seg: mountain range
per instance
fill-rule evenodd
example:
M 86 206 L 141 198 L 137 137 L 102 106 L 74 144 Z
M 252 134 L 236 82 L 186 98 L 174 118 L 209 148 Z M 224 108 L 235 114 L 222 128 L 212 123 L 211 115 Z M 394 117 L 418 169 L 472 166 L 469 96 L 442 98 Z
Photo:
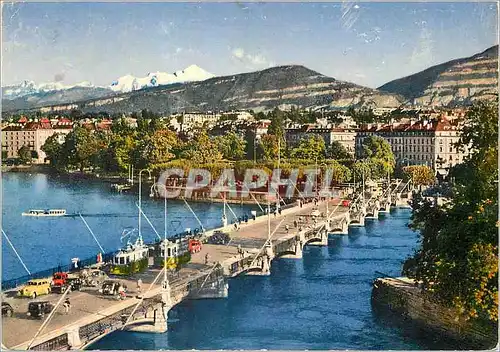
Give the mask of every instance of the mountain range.
M 280 66 L 254 72 L 217 77 L 194 64 L 183 70 L 172 73 L 159 72 L 149 73 L 144 77 L 122 76 L 106 87 L 97 87 L 85 82 L 72 86 L 65 86 L 59 83 L 37 85 L 33 82 L 26 81 L 16 86 L 3 87 L 2 111 L 25 110 L 56 105 L 58 110 L 72 109 L 76 106 L 83 111 L 131 112 L 146 109 L 165 114 L 188 110 L 199 111 L 241 109 L 268 110 L 280 105 L 291 105 L 304 108 L 344 109 L 351 106 L 356 108 L 393 107 L 410 104 L 447 106 L 466 105 L 478 99 L 492 99 L 497 91 L 498 79 L 498 45 L 480 53 L 467 58 L 458 59 L 434 66 L 416 74 L 389 82 L 376 89 L 369 88 L 323 75 L 300 65 Z
M 412 75 L 389 82 L 381 86 L 378 90 L 403 96 L 407 102 L 419 105 L 433 105 L 446 106 L 467 105 L 478 99 L 493 99 L 498 92 L 498 44 L 480 53 L 470 57 L 453 60 L 432 67 Z
M 162 72 L 148 73 L 145 77 L 141 78 L 128 75 L 121 77 L 115 81 L 113 81 L 110 87 L 114 92 L 129 92 L 146 88 L 172 84 L 196 81 L 202 81 L 216 76 L 195 65 L 192 65 L 181 71 L 177 71 L 171 74 L 171 73 Z

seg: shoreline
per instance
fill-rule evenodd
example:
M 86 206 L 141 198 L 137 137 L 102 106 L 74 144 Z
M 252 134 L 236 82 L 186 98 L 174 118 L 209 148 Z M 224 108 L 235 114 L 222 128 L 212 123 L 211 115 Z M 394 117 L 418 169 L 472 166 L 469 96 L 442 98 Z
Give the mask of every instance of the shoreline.
M 488 321 L 466 320 L 451 308 L 445 306 L 420 289 L 413 280 L 405 277 L 397 278 L 386 278 L 374 279 L 371 298 L 373 309 L 395 317 L 403 325 L 415 325 L 420 329 L 441 336 L 453 342 L 458 346 L 470 349 L 492 349 L 498 344 L 498 332 L 494 324 Z

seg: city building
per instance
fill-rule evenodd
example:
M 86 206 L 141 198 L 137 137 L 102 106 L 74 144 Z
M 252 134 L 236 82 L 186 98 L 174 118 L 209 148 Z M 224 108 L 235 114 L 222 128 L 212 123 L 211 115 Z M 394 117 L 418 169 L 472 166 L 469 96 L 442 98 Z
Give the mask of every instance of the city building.
M 15 125 L 8 126 L 2 129 L 2 153 L 8 158 L 18 158 L 18 152 L 23 146 L 27 146 L 32 152 L 33 162 L 38 163 L 44 163 L 46 156 L 41 148 L 49 137 L 56 133 L 60 134 L 59 143 L 64 143 L 64 138 L 72 129 L 72 125 L 71 121 L 64 119 L 60 120 L 57 124 L 53 126 L 48 119 L 42 119 L 38 121 L 29 122 L 25 120 Z
M 182 130 L 189 130 L 196 126 L 200 127 L 204 125 L 212 126 L 218 121 L 219 121 L 222 115 L 216 112 L 185 112 L 180 114 L 172 116 L 176 118 L 178 122 L 182 124 Z
M 431 167 L 438 173 L 442 175 L 446 175 L 451 167 L 462 162 L 467 154 L 466 152 L 459 151 L 455 145 L 459 139 L 459 130 L 458 125 L 454 124 L 447 120 L 442 119 L 434 121 L 420 121 L 405 123 L 396 123 L 384 125 L 376 125 L 366 126 L 358 131 L 356 138 L 356 156 L 360 157 L 363 149 L 362 147 L 364 140 L 370 136 L 378 136 L 384 138 L 391 146 L 397 164 L 402 165 L 425 165 Z
M 354 155 L 355 151 L 355 139 L 357 133 L 355 129 L 351 128 L 327 127 L 317 127 L 313 125 L 304 125 L 300 127 L 285 128 L 285 139 L 289 148 L 297 145 L 301 139 L 307 138 L 308 136 L 315 135 L 321 136 L 325 142 L 326 147 L 330 145 L 335 141 L 339 142 L 350 153 Z

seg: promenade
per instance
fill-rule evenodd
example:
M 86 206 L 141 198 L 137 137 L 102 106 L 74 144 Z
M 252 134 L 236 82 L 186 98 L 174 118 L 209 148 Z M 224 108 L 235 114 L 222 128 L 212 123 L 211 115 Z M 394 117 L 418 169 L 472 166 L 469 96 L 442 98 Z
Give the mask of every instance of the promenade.
M 232 224 L 223 228 L 207 231 L 208 236 L 216 230 L 222 230 L 232 236 L 229 245 L 216 245 L 204 244 L 201 252 L 192 255 L 192 260 L 179 271 L 175 276 L 169 277 L 169 281 L 174 305 L 187 297 L 190 283 L 201 277 L 206 278 L 216 263 L 220 263 L 226 273 L 232 271 L 230 276 L 237 275 L 231 267 L 242 258 L 238 253 L 238 245 L 243 249 L 245 258 L 253 259 L 262 254 L 261 250 L 268 238 L 268 216 L 264 215 L 246 223 L 242 222 L 238 230 Z M 61 304 L 49 323 L 37 338 L 33 346 L 65 336 L 69 332 L 122 312 L 130 311 L 140 300 L 135 297 L 138 293 L 136 289 L 137 280 L 141 278 L 143 282 L 143 293 L 148 288 L 160 271 L 159 269 L 149 269 L 145 272 L 135 275 L 129 279 L 117 278 L 128 286 L 128 297 L 124 300 L 118 300 L 114 297 L 101 295 L 96 288 L 85 287 L 80 291 L 70 293 L 71 309 L 67 315 Z M 274 246 L 296 236 L 299 231 L 299 227 L 303 231 L 323 226 L 322 217 L 318 217 L 315 223 L 311 216 L 312 211 L 326 214 L 327 206 L 325 200 L 316 205 L 309 203 L 283 210 L 281 214 L 271 214 L 270 219 L 271 240 Z M 27 316 L 27 308 L 31 299 L 6 295 L 5 301 L 11 304 L 14 310 L 13 317 L 3 318 L 3 345 L 12 349 L 26 349 L 42 324 L 43 320 L 33 319 Z M 339 206 L 340 199 L 328 202 L 329 212 L 336 210 L 332 218 L 343 217 L 349 209 Z M 40 296 L 36 301 L 49 301 L 55 304 L 60 298 L 60 294 L 51 294 L 44 296 Z M 160 295 L 160 280 L 145 297 L 151 297 Z M 209 263 L 205 264 L 206 253 L 209 258 Z M 295 225 L 301 219 L 302 223 Z M 81 347 L 86 344 L 82 341 Z

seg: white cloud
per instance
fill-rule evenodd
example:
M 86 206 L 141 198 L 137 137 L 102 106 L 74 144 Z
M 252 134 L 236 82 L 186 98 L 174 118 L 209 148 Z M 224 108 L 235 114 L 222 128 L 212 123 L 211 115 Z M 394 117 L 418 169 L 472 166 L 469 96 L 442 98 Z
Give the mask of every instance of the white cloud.
M 244 49 L 240 48 L 235 48 L 232 52 L 233 57 L 237 58 L 238 59 L 243 59 L 244 55 L 245 54 Z
M 259 53 L 253 54 L 247 52 L 242 48 L 236 48 L 232 50 L 232 57 L 243 63 L 249 67 L 270 67 L 276 64 L 273 61 L 269 60 L 263 55 Z

